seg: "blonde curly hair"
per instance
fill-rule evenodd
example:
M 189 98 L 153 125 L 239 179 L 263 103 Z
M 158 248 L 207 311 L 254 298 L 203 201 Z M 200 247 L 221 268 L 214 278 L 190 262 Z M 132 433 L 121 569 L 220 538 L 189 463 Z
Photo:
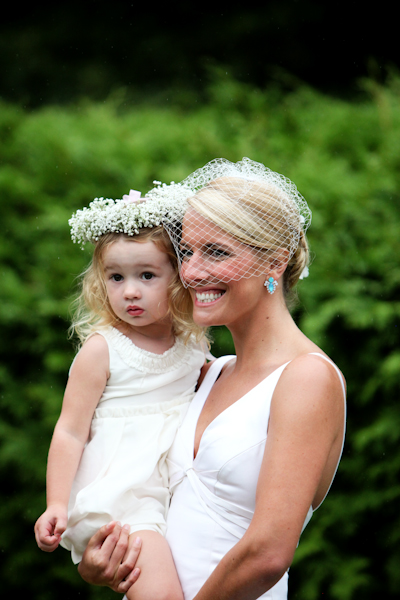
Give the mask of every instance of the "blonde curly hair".
M 193 319 L 193 304 L 189 291 L 183 286 L 179 276 L 178 261 L 168 234 L 162 226 L 141 229 L 137 235 L 132 236 L 122 233 L 107 233 L 101 236 L 95 244 L 93 256 L 90 263 L 80 276 L 80 287 L 79 292 L 72 305 L 72 320 L 69 330 L 69 337 L 77 336 L 79 348 L 87 338 L 97 330 L 118 324 L 120 320 L 115 314 L 111 307 L 107 294 L 104 274 L 103 259 L 105 249 L 121 237 L 134 243 L 153 242 L 159 250 L 167 254 L 174 271 L 174 275 L 168 287 L 168 310 L 171 318 L 174 336 L 182 338 L 186 343 L 193 334 L 197 342 L 207 338 L 207 331 L 195 323 Z

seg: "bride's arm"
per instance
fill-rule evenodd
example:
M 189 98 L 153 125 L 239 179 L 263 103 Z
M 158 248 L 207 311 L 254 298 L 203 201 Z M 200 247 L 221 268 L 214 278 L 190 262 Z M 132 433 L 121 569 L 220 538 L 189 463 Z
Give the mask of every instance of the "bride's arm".
M 140 570 L 135 565 L 141 549 L 141 539 L 137 538 L 129 545 L 128 540 L 130 527 L 115 522 L 111 522 L 100 529 L 90 540 L 78 568 L 81 577 L 87 582 L 94 585 L 107 586 L 119 593 L 126 593 L 140 575 Z
M 342 389 L 337 375 L 332 366 L 317 358 L 301 357 L 291 363 L 281 376 L 273 397 L 265 452 L 258 482 L 254 517 L 245 535 L 223 558 L 193 600 L 249 600 L 258 598 L 277 583 L 290 566 L 308 510 L 312 504 L 316 505 L 321 500 L 335 471 L 335 464 L 340 455 L 344 421 L 344 406 Z

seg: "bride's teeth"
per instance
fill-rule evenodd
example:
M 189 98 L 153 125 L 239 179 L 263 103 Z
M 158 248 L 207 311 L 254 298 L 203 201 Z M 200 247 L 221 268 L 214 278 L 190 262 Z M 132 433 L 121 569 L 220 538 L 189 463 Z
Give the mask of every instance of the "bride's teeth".
M 207 303 L 211 302 L 216 299 L 220 298 L 222 296 L 222 292 L 220 293 L 214 293 L 205 292 L 201 293 L 196 293 L 196 297 L 199 302 Z

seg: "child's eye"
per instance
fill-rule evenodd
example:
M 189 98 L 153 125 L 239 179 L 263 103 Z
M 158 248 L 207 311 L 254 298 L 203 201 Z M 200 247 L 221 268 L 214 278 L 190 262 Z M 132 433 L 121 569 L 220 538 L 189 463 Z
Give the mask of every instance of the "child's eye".
M 110 279 L 115 280 L 113 281 L 119 282 L 123 280 L 123 276 L 119 274 L 114 274 L 112 275 L 111 275 Z
M 144 280 L 150 280 L 154 278 L 154 274 L 150 272 L 144 272 L 143 274 L 142 272 L 141 278 Z

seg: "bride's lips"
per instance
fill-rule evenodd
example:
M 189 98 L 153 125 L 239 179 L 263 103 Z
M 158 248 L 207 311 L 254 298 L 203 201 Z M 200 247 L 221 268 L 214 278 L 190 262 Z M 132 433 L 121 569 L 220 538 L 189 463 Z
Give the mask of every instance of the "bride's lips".
M 198 289 L 194 290 L 195 304 L 198 306 L 202 306 L 209 305 L 216 302 L 225 294 L 225 290 L 213 288 L 207 289 Z
M 128 306 L 127 309 L 127 313 L 132 316 L 140 316 L 144 311 L 145 310 L 137 306 Z

